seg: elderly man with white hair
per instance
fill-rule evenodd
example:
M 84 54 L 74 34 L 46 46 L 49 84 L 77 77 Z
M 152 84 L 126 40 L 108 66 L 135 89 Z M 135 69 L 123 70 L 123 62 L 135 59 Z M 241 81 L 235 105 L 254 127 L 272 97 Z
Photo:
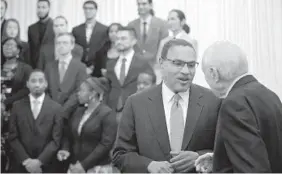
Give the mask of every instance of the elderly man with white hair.
M 219 97 L 223 98 L 221 109 L 220 109 L 214 153 L 213 158 L 213 172 L 220 173 L 218 172 L 254 173 L 282 172 L 282 106 L 281 102 L 276 94 L 260 83 L 253 76 L 248 74 L 248 62 L 245 53 L 236 45 L 226 41 L 221 41 L 213 44 L 205 51 L 202 62 L 202 67 L 206 80 L 215 94 Z M 210 154 L 205 156 L 211 157 Z

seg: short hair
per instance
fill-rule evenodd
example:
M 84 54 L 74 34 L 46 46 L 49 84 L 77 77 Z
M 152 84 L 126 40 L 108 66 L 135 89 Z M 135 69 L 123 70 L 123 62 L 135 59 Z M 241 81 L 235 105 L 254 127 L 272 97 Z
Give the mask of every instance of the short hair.
M 156 84 L 156 80 L 157 78 L 155 72 L 152 70 L 150 70 L 146 69 L 146 70 L 139 73 L 139 75 L 142 74 L 146 74 L 151 76 L 152 78 L 152 83 L 155 84 Z
M 31 71 L 28 77 L 27 81 L 29 81 L 32 74 L 35 73 L 39 72 L 43 74 L 46 81 L 47 81 L 47 79 L 45 73 L 44 74 L 43 70 L 39 69 L 35 69 Z
M 169 12 L 173 12 L 177 13 L 177 15 L 180 21 L 182 21 L 186 19 L 186 17 L 183 11 L 176 9 L 174 9 Z
M 122 27 L 117 31 L 125 31 L 129 32 L 131 36 L 132 36 L 136 39 L 137 39 L 137 35 L 135 29 L 131 27 Z
M 58 40 L 56 39 L 62 36 L 69 36 L 71 39 L 71 43 L 75 44 L 73 43 L 75 43 L 75 38 L 72 33 L 66 32 L 62 32 L 64 33 L 60 33 L 56 36 L 55 40 Z
M 118 28 L 118 30 L 122 29 L 124 27 L 119 23 L 112 23 L 112 25 L 111 23 L 107 29 L 107 34 L 109 34 L 110 30 L 111 27 L 116 25 Z
M 36 3 L 43 2 L 47 2 L 49 7 L 50 7 L 51 4 L 49 0 L 38 0 L 38 2 Z
M 94 1 L 92 0 L 88 0 L 84 2 L 83 7 L 87 4 L 90 4 L 94 5 L 94 6 L 97 11 L 98 7 L 98 4 Z
M 218 70 L 220 77 L 221 80 L 227 81 L 231 81 L 240 76 L 248 72 L 248 64 L 247 57 L 243 50 L 238 46 L 230 42 L 226 41 L 218 41 L 208 47 L 204 54 L 202 61 L 202 68 L 204 73 L 206 69 L 210 67 L 214 67 Z
M 16 42 L 17 46 L 17 48 L 21 51 L 23 47 L 21 41 L 19 39 L 11 37 L 8 37 L 2 41 L 1 44 L 1 48 L 3 48 L 4 44 L 8 41 L 10 40 L 14 40 Z M 3 52 L 3 49 L 1 49 L 2 50 Z
M 4 1 L 5 7 L 6 10 L 8 8 L 8 4 L 6 0 L 1 0 L 3 3 Z
M 68 22 L 66 18 L 64 16 L 60 15 L 58 16 L 53 20 L 55 21 L 57 19 L 63 19 L 66 23 L 67 25 L 68 23 Z
M 177 46 L 187 46 L 191 48 L 195 51 L 195 55 L 196 54 L 196 50 L 195 49 L 191 43 L 185 40 L 181 39 L 173 39 L 169 41 L 164 44 L 161 54 L 161 58 L 164 59 L 168 58 L 167 57 L 168 52 L 170 48 Z

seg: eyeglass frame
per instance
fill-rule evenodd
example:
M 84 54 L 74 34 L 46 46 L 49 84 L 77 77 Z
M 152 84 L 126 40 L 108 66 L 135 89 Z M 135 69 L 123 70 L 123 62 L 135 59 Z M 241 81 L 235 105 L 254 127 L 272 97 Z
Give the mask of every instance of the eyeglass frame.
M 169 61 L 175 66 L 180 69 L 182 69 L 186 64 L 188 68 L 188 69 L 197 68 L 199 64 L 199 62 L 195 61 L 190 62 L 186 62 L 181 60 L 174 60 L 167 58 L 161 58 L 164 60 L 168 60 Z M 175 61 L 181 62 L 182 65 L 179 65 L 175 64 Z M 191 63 L 194 63 L 193 67 L 190 67 Z

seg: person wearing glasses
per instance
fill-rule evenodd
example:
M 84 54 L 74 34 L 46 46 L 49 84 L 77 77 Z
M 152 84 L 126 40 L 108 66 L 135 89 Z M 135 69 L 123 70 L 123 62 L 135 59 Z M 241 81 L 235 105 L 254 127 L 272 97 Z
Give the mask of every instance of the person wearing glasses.
M 212 151 L 214 146 L 216 125 L 221 101 L 208 89 L 192 83 L 196 70 L 198 64 L 195 50 L 191 43 L 181 39 L 175 39 L 168 42 L 164 45 L 161 56 L 159 60 L 162 74 L 162 83 L 145 91 L 136 94 L 129 97 L 125 105 L 119 126 L 116 143 L 113 152 L 113 163 L 123 172 L 134 172 L 143 173 L 147 172 L 154 173 L 168 173 L 195 172 L 195 161 L 199 156 Z

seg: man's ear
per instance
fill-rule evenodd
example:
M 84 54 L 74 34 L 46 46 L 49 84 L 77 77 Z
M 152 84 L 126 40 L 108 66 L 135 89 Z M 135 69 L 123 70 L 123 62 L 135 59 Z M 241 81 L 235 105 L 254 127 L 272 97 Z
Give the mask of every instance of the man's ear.
M 209 70 L 209 72 L 212 78 L 215 82 L 218 82 L 220 78 L 219 77 L 219 73 L 218 69 L 214 67 L 210 67 Z

